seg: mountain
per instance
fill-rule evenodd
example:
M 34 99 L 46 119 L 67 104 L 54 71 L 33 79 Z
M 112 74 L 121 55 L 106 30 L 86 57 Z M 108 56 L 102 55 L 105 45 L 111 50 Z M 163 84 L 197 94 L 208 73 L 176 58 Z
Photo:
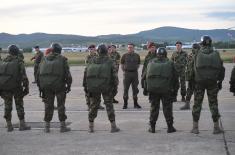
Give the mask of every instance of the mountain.
M 51 42 L 58 42 L 64 45 L 69 45 L 73 44 L 86 45 L 92 43 L 117 43 L 124 44 L 128 42 L 133 42 L 137 44 L 145 43 L 148 41 L 164 42 L 173 43 L 177 40 L 180 40 L 184 42 L 199 41 L 202 35 L 210 35 L 214 41 L 228 41 L 232 39 L 229 37 L 228 33 L 235 37 L 235 30 L 219 29 L 209 30 L 189 29 L 174 27 L 165 26 L 167 27 L 161 27 L 150 30 L 142 31 L 138 33 L 134 34 L 121 35 L 119 34 L 102 35 L 94 37 L 85 36 L 77 35 L 53 34 L 39 33 L 25 34 L 13 35 L 6 33 L 0 33 L 0 47 L 4 48 L 11 44 L 16 44 L 23 48 L 26 47 L 32 47 L 38 45 L 44 47 L 48 47 Z

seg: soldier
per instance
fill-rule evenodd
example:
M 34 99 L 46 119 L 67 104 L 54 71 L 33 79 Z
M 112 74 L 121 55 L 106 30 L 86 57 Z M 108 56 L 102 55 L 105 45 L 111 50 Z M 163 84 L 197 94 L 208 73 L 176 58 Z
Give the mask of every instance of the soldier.
M 198 52 L 200 49 L 200 45 L 196 43 L 195 42 L 192 46 L 192 54 L 191 52 L 188 56 L 186 70 L 186 81 L 188 81 L 188 87 L 186 93 L 186 98 L 185 105 L 180 108 L 180 110 L 186 110 L 190 109 L 190 101 L 194 91 L 195 82 L 194 82 L 192 78 L 191 80 L 192 75 L 191 74 L 193 73 L 192 66 L 194 61 L 193 60 L 195 56 Z
M 47 133 L 51 132 L 50 131 L 50 123 L 52 119 L 54 111 L 54 101 L 56 95 L 57 101 L 58 112 L 60 123 L 60 132 L 67 132 L 71 130 L 70 128 L 66 127 L 66 125 L 65 121 L 67 117 L 65 113 L 65 107 L 66 93 L 69 93 L 70 91 L 71 86 L 72 82 L 72 78 L 67 60 L 67 58 L 61 55 L 61 51 L 62 49 L 61 45 L 57 43 L 53 43 L 51 46 L 52 49 L 52 53 L 42 59 L 42 62 L 40 63 L 37 80 L 38 79 L 37 83 L 39 87 L 39 90 L 42 91 L 45 105 L 45 114 L 44 119 L 45 123 L 45 127 L 44 131 Z
M 235 67 L 233 67 L 233 69 L 231 73 L 230 82 L 229 81 L 230 85 L 230 92 L 233 92 L 234 97 L 235 95 Z
M 147 47 L 149 51 L 144 60 L 143 69 L 142 67 L 141 82 L 142 88 L 144 89 L 143 92 L 144 95 L 148 95 L 147 88 L 145 82 L 146 84 L 146 71 L 148 63 L 153 59 L 156 58 L 156 48 L 157 48 L 155 43 L 153 42 L 149 42 Z
M 88 48 L 89 53 L 86 58 L 85 60 L 85 64 L 87 65 L 91 63 L 92 62 L 94 58 L 98 56 L 96 52 L 96 46 L 93 44 L 91 44 Z M 85 94 L 86 102 L 88 107 L 88 111 L 89 111 L 90 103 L 91 102 L 90 99 L 89 94 L 88 94 L 85 81 L 83 81 L 83 85 Z M 99 109 L 102 110 L 104 110 L 104 107 L 100 105 L 99 104 Z M 101 97 L 100 99 L 100 104 L 101 102 Z
M 178 41 L 177 41 L 175 45 L 176 45 L 176 50 L 178 51 L 173 52 L 171 59 L 174 63 L 175 68 L 177 72 L 180 83 L 181 93 L 182 98 L 181 101 L 185 102 L 186 89 L 185 76 L 185 69 L 187 62 L 187 54 L 186 52 L 182 50 L 182 42 Z M 177 101 L 177 94 L 179 87 L 175 90 L 174 97 L 174 101 Z
M 201 37 L 201 48 L 195 58 L 194 61 L 192 68 L 193 68 L 193 75 L 194 75 L 193 79 L 195 82 L 194 103 L 192 112 L 193 120 L 193 127 L 191 131 L 192 133 L 197 134 L 199 133 L 198 124 L 199 119 L 203 100 L 205 91 L 206 89 L 208 98 L 210 110 L 212 114 L 212 118 L 214 123 L 214 129 L 213 133 L 218 134 L 223 132 L 219 125 L 219 121 L 220 116 L 218 108 L 218 99 L 217 101 L 218 90 L 222 89 L 222 82 L 224 78 L 225 74 L 225 69 L 219 53 L 213 49 L 212 45 L 212 41 L 210 37 L 206 35 Z
M 118 75 L 119 67 L 120 59 L 121 57 L 119 53 L 117 52 L 116 47 L 115 45 L 111 45 L 110 48 L 109 56 L 113 61 L 115 65 L 115 68 Z M 112 89 L 113 95 L 113 103 L 118 103 L 118 102 L 115 98 L 116 94 L 117 96 L 118 91 L 118 87 L 116 87 L 116 89 L 115 87 L 113 91 Z
M 140 63 L 140 58 L 139 54 L 135 53 L 134 50 L 134 45 L 133 43 L 129 43 L 128 46 L 128 52 L 124 54 L 121 58 L 121 67 L 124 73 L 123 77 L 124 93 L 123 95 L 124 103 L 123 109 L 127 109 L 128 103 L 128 93 L 130 85 L 132 85 L 133 98 L 134 102 L 134 108 L 141 108 L 141 107 L 138 103 L 138 98 L 137 96 L 139 92 L 138 86 L 139 82 L 138 77 L 138 71 Z
M 108 53 L 106 46 L 102 44 L 98 48 L 98 57 L 95 57 L 87 66 L 84 73 L 84 83 L 86 83 L 87 87 L 87 91 L 89 94 L 91 103 L 88 116 L 89 120 L 89 132 L 94 132 L 94 121 L 97 116 L 98 109 L 100 102 L 100 96 L 102 95 L 104 100 L 104 104 L 105 104 L 109 120 L 111 123 L 111 132 L 118 132 L 120 129 L 116 126 L 115 119 L 115 114 L 113 105 L 112 100 L 113 95 L 111 90 L 118 85 L 118 79 L 115 66 L 114 65 L 113 61 L 109 58 Z
M 25 130 L 30 130 L 31 128 L 32 127 L 26 125 L 25 120 L 25 116 L 23 98 L 25 96 L 29 93 L 29 84 L 25 69 L 24 63 L 23 60 L 18 57 L 19 49 L 16 45 L 10 45 L 8 48 L 8 53 L 7 57 L 0 61 L 0 90 L 0 94 L 4 101 L 5 107 L 5 111 L 4 118 L 6 119 L 7 127 L 7 131 L 10 132 L 14 129 L 11 122 L 12 116 L 12 109 L 13 99 L 14 97 L 17 113 L 20 121 L 19 125 L 19 129 L 20 131 Z
M 157 49 L 157 58 L 151 59 L 147 67 L 146 73 L 146 77 L 147 89 L 150 94 L 151 98 L 150 123 L 149 121 L 150 127 L 148 132 L 155 133 L 155 125 L 158 118 L 160 106 L 160 100 L 162 101 L 163 107 L 163 111 L 167 124 L 168 128 L 167 132 L 169 133 L 176 132 L 176 130 L 173 125 L 173 113 L 172 100 L 170 96 L 171 92 L 176 86 L 178 80 L 176 74 L 177 74 L 174 67 L 174 63 L 167 58 L 167 52 L 165 48 L 161 47 Z
M 34 48 L 36 53 L 34 56 L 34 57 L 31 58 L 31 61 L 34 60 L 34 73 L 35 81 L 31 83 L 36 83 L 37 79 L 36 80 L 37 76 L 38 68 L 40 63 L 43 56 L 43 53 L 40 51 L 39 46 L 35 46 Z

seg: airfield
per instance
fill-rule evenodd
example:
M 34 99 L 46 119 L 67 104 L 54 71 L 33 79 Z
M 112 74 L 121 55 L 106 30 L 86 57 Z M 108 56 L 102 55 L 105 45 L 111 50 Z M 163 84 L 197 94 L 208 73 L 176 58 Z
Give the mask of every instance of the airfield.
M 226 76 L 223 83 L 223 87 L 218 96 L 220 115 L 221 113 L 221 123 L 225 131 L 225 134 L 213 135 L 213 124 L 208 104 L 207 95 L 205 95 L 199 124 L 200 134 L 196 135 L 190 133 L 192 126 L 192 117 L 191 110 L 181 111 L 179 109 L 184 103 L 180 102 L 181 96 L 177 96 L 179 101 L 173 104 L 174 110 L 174 125 L 178 132 L 169 134 L 166 132 L 167 126 L 161 109 L 158 120 L 156 124 L 156 128 L 157 132 L 154 134 L 147 132 L 148 127 L 150 103 L 148 101 L 148 97 L 144 96 L 139 84 L 139 102 L 142 107 L 141 111 L 133 108 L 132 91 L 129 92 L 129 103 L 127 111 L 122 109 L 123 103 L 122 97 L 123 93 L 123 87 L 122 83 L 123 77 L 123 72 L 119 69 L 119 85 L 117 99 L 119 103 L 114 105 L 116 113 L 116 122 L 121 131 L 117 133 L 110 133 L 110 124 L 107 117 L 106 111 L 99 111 L 98 116 L 95 121 L 95 133 L 88 133 L 88 113 L 82 85 L 84 66 L 71 66 L 71 70 L 73 78 L 72 90 L 67 96 L 66 103 L 67 117 L 68 115 L 67 124 L 73 131 L 66 133 L 59 133 L 59 127 L 58 114 L 55 110 L 51 128 L 51 133 L 44 133 L 43 130 L 44 105 L 40 98 L 37 86 L 32 84 L 33 78 L 33 67 L 27 67 L 27 72 L 30 82 L 30 93 L 24 98 L 25 106 L 26 120 L 33 130 L 28 131 L 18 131 L 18 118 L 16 113 L 15 106 L 13 106 L 13 117 L 12 121 L 15 127 L 14 131 L 10 133 L 7 132 L 5 127 L 3 99 L 0 99 L 0 155 L 226 155 L 235 155 L 235 96 L 229 92 L 229 81 L 232 68 L 235 65 L 231 63 L 226 63 Z M 194 104 L 192 99 L 191 106 Z

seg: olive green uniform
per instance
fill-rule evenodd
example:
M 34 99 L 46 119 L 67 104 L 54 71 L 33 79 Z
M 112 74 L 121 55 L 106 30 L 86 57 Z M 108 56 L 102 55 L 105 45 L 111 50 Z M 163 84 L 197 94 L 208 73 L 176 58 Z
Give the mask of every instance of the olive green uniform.
M 35 83 L 37 80 L 37 74 L 39 66 L 40 63 L 43 56 L 43 53 L 40 51 L 38 51 L 33 58 L 30 59 L 34 60 L 34 71 Z

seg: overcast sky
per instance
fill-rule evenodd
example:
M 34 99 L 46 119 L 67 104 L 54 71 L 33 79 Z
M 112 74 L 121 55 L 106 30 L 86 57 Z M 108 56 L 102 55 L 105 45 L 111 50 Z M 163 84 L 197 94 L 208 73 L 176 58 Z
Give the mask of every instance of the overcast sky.
M 52 33 L 85 35 L 92 36 L 106 34 L 129 34 L 164 26 L 173 26 L 194 29 L 219 29 L 233 27 L 235 26 L 235 0 L 0 0 L 0 32 L 4 32 L 14 34 L 39 32 Z

